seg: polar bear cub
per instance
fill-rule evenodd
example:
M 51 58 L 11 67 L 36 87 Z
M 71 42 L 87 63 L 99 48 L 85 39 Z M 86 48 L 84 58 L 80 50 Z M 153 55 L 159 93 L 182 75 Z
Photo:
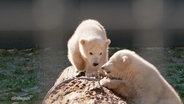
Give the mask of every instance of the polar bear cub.
M 107 63 L 102 66 L 102 70 L 104 70 L 106 74 L 109 78 L 104 78 L 99 81 L 101 85 L 113 90 L 117 93 L 126 98 L 128 102 L 132 102 L 136 104 L 182 104 L 182 102 L 175 90 L 172 87 L 163 77 L 159 72 L 156 67 L 155 67 L 151 64 L 142 58 L 134 52 L 129 50 L 121 50 L 117 52 L 109 59 Z
M 108 47 L 111 42 L 110 39 L 107 39 L 106 32 L 104 28 L 98 21 L 90 19 L 86 20 L 84 20 L 76 29 L 74 33 L 68 42 L 68 58 L 69 60 L 76 70 L 77 71 L 86 71 L 86 75 L 89 76 L 93 76 L 94 73 L 95 75 L 97 71 L 108 59 Z

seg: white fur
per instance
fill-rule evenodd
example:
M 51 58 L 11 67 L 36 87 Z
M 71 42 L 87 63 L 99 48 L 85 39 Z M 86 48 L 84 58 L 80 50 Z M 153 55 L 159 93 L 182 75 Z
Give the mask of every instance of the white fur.
M 134 52 L 129 50 L 120 50 L 113 55 L 106 64 L 102 66 L 103 70 L 106 72 L 107 76 L 115 78 L 119 78 L 121 80 L 109 79 L 103 79 L 100 81 L 101 85 L 105 86 L 111 89 L 112 89 L 121 95 L 127 98 L 129 102 L 133 102 L 137 104 L 182 104 L 181 100 L 176 92 L 173 88 L 164 78 L 159 72 L 155 66 L 145 60 Z
M 99 68 L 107 61 L 108 57 L 108 47 L 110 43 L 110 41 L 111 40 L 107 39 L 106 33 L 104 28 L 100 23 L 95 20 L 88 19 L 88 20 L 83 21 L 77 28 L 76 30 L 68 42 L 68 56 L 69 60 L 73 66 L 74 66 L 77 71 L 86 71 L 87 74 L 93 72 L 97 72 L 98 68 Z M 100 65 L 95 66 L 92 64 L 96 63 Z M 90 52 L 92 53 L 90 56 Z

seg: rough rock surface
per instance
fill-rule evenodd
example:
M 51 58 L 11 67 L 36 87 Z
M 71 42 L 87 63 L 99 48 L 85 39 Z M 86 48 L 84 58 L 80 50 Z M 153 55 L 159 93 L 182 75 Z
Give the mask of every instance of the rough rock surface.
M 99 81 L 99 79 L 93 78 L 89 78 L 82 76 L 78 77 L 74 76 L 77 74 L 75 72 L 72 76 L 71 73 L 67 73 L 71 71 L 73 67 L 69 66 L 71 67 L 69 67 L 65 69 L 57 80 L 54 86 L 50 89 L 45 97 L 43 104 L 128 104 L 120 97 L 119 97 L 116 95 L 110 90 L 104 87 L 100 86 Z M 69 77 L 71 78 L 66 78 Z M 66 71 L 67 70 L 69 71 Z M 70 75 L 67 75 L 68 74 Z

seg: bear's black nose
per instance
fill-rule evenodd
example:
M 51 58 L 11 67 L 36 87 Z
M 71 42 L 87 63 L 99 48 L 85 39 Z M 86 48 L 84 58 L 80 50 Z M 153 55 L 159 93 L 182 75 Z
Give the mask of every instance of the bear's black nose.
M 93 66 L 97 66 L 99 64 L 97 63 L 93 63 Z

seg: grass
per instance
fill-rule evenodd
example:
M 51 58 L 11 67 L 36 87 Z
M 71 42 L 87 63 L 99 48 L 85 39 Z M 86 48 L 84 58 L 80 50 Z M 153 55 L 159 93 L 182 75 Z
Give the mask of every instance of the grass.
M 8 102 L 11 104 L 11 102 L 21 101 L 22 104 L 23 102 L 24 101 L 28 101 L 33 100 L 39 92 L 38 83 L 38 77 L 36 73 L 38 72 L 39 68 L 35 61 L 33 53 L 33 49 L 29 49 L 27 50 L 23 50 L 19 51 L 15 50 L 0 50 L 0 92 L 0 103 L 3 102 Z
M 168 58 L 168 65 L 167 69 L 168 67 L 166 74 L 166 78 L 171 85 L 177 90 L 183 101 L 184 101 L 184 63 L 183 65 L 184 61 L 184 48 L 180 49 L 182 48 L 174 48 L 167 53 L 169 57 Z
M 43 98 L 47 92 L 52 86 L 61 71 L 70 64 L 68 61 L 66 51 L 55 51 L 48 49 L 40 50 L 42 49 L 35 49 L 13 50 L 2 50 L 1 48 L 0 53 L 0 104 L 10 104 L 14 103 L 21 104 L 39 104 L 42 102 Z M 131 50 L 135 51 L 147 60 L 155 65 L 159 69 L 161 73 L 166 79 L 175 89 L 179 94 L 184 102 L 184 64 L 183 66 L 184 60 L 184 48 L 135 48 Z M 114 47 L 109 49 L 110 56 L 118 50 L 123 49 L 118 47 Z

